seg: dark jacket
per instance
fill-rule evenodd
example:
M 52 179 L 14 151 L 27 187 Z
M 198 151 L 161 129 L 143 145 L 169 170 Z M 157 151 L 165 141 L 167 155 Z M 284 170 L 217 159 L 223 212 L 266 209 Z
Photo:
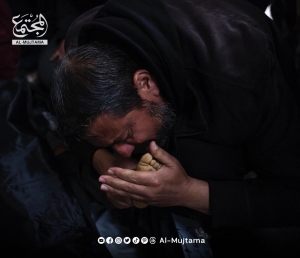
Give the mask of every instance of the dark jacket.
M 99 253 L 104 257 L 110 257 L 104 247 L 99 245 L 97 241 L 99 234 L 84 214 L 83 209 L 80 204 L 85 195 L 81 199 L 74 194 L 74 190 L 80 191 L 76 178 L 76 172 L 79 168 L 78 164 L 74 158 L 66 153 L 59 156 L 55 156 L 47 140 L 46 134 L 48 125 L 42 114 L 49 111 L 39 100 L 27 82 L 25 78 L 17 77 L 17 78 L 0 83 L 0 100 L 1 104 L 0 113 L 0 143 L 0 243 L 2 252 L 12 257 L 26 256 L 35 257 L 52 257 L 57 255 L 65 257 L 99 257 Z
M 91 21 L 79 28 L 78 44 L 82 45 L 109 35 L 118 39 L 124 46 L 143 58 L 154 75 L 163 94 L 175 109 L 179 120 L 170 139 L 170 144 L 165 148 L 178 159 L 190 176 L 208 181 L 211 213 L 210 220 L 213 239 L 217 239 L 214 251 L 216 256 L 228 251 L 233 258 L 235 251 L 239 257 L 260 253 L 255 247 L 268 240 L 268 228 L 300 227 L 300 129 L 299 110 L 297 106 L 299 86 L 289 67 L 293 67 L 289 54 L 273 22 L 257 8 L 245 1 L 235 0 L 172 1 L 172 0 L 133 1 L 112 0 L 107 2 L 94 17 Z M 295 243 L 300 231 L 296 230 L 289 242 Z M 276 245 L 271 245 L 270 253 L 276 249 Z M 255 176 L 250 178 L 248 172 L 253 172 Z

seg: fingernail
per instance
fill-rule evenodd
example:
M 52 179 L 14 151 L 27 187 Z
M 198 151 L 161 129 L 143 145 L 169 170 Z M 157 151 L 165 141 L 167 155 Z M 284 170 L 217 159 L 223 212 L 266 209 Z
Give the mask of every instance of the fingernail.
M 155 141 L 153 144 L 154 149 L 157 150 L 158 148 L 157 144 L 156 143 Z
M 108 191 L 108 187 L 104 185 L 101 185 L 100 189 L 104 191 Z
M 101 177 L 99 178 L 99 182 L 104 183 L 105 183 L 105 179 Z
M 113 171 L 109 169 L 108 172 L 109 174 L 113 175 L 115 173 Z

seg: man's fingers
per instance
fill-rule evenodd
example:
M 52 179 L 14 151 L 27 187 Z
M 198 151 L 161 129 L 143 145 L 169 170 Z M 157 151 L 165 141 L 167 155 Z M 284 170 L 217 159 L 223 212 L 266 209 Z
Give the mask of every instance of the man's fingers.
M 155 171 L 143 171 L 143 174 L 138 171 L 113 167 L 109 169 L 108 173 L 115 177 L 134 184 L 144 186 L 155 185 L 157 180 L 156 181 L 156 176 Z M 104 175 L 99 178 L 105 178 L 105 176 Z
M 123 202 L 123 205 L 126 206 L 125 204 L 126 202 L 128 206 L 133 206 L 133 204 L 132 200 L 136 200 L 140 202 L 145 202 L 145 198 L 141 195 L 144 191 L 142 189 L 141 194 L 137 194 L 133 192 L 129 192 L 125 190 L 116 188 L 106 182 L 101 184 L 100 189 L 105 192 L 106 192 L 109 197 L 113 200 L 115 204 L 118 203 L 118 207 L 120 207 L 120 202 Z M 128 200 L 124 203 L 124 199 L 126 199 Z M 127 188 L 130 189 L 132 188 Z
M 140 196 L 141 195 L 147 190 L 147 186 L 137 184 L 126 181 L 117 177 L 113 177 L 104 175 L 102 175 L 99 180 L 102 184 L 100 188 L 101 190 L 106 191 L 111 191 L 115 192 L 119 191 L 117 194 L 130 198 L 135 198 Z
M 150 144 L 150 151 L 154 158 L 160 163 L 167 166 L 168 167 L 172 167 L 173 162 L 173 157 L 167 152 L 161 148 L 155 143 L 157 142 L 152 141 Z

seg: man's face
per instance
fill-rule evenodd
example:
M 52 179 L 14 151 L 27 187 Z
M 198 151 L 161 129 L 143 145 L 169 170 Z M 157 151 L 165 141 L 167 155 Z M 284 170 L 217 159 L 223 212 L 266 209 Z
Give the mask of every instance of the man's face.
M 165 103 L 161 104 L 146 102 L 147 105 L 141 109 L 135 109 L 127 114 L 126 116 L 120 118 L 116 118 L 108 114 L 104 114 L 100 115 L 88 126 L 86 136 L 83 138 L 95 146 L 102 147 L 111 147 L 123 157 L 129 157 L 134 153 L 138 153 L 142 154 L 148 151 L 149 143 L 154 139 L 157 143 L 157 144 L 162 146 L 165 142 L 168 135 L 174 123 L 175 116 L 173 112 Z

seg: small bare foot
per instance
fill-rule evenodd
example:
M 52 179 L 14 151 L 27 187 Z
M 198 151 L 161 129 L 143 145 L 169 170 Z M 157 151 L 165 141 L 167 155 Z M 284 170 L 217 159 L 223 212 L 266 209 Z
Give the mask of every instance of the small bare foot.
M 155 171 L 161 168 L 162 165 L 156 161 L 150 153 L 145 153 L 141 158 L 137 166 L 137 171 Z M 133 203 L 135 207 L 140 208 L 144 208 L 148 206 L 147 204 L 133 200 Z
M 150 153 L 145 153 L 141 158 L 137 166 L 137 171 L 155 171 L 159 169 L 162 165 L 156 161 Z

